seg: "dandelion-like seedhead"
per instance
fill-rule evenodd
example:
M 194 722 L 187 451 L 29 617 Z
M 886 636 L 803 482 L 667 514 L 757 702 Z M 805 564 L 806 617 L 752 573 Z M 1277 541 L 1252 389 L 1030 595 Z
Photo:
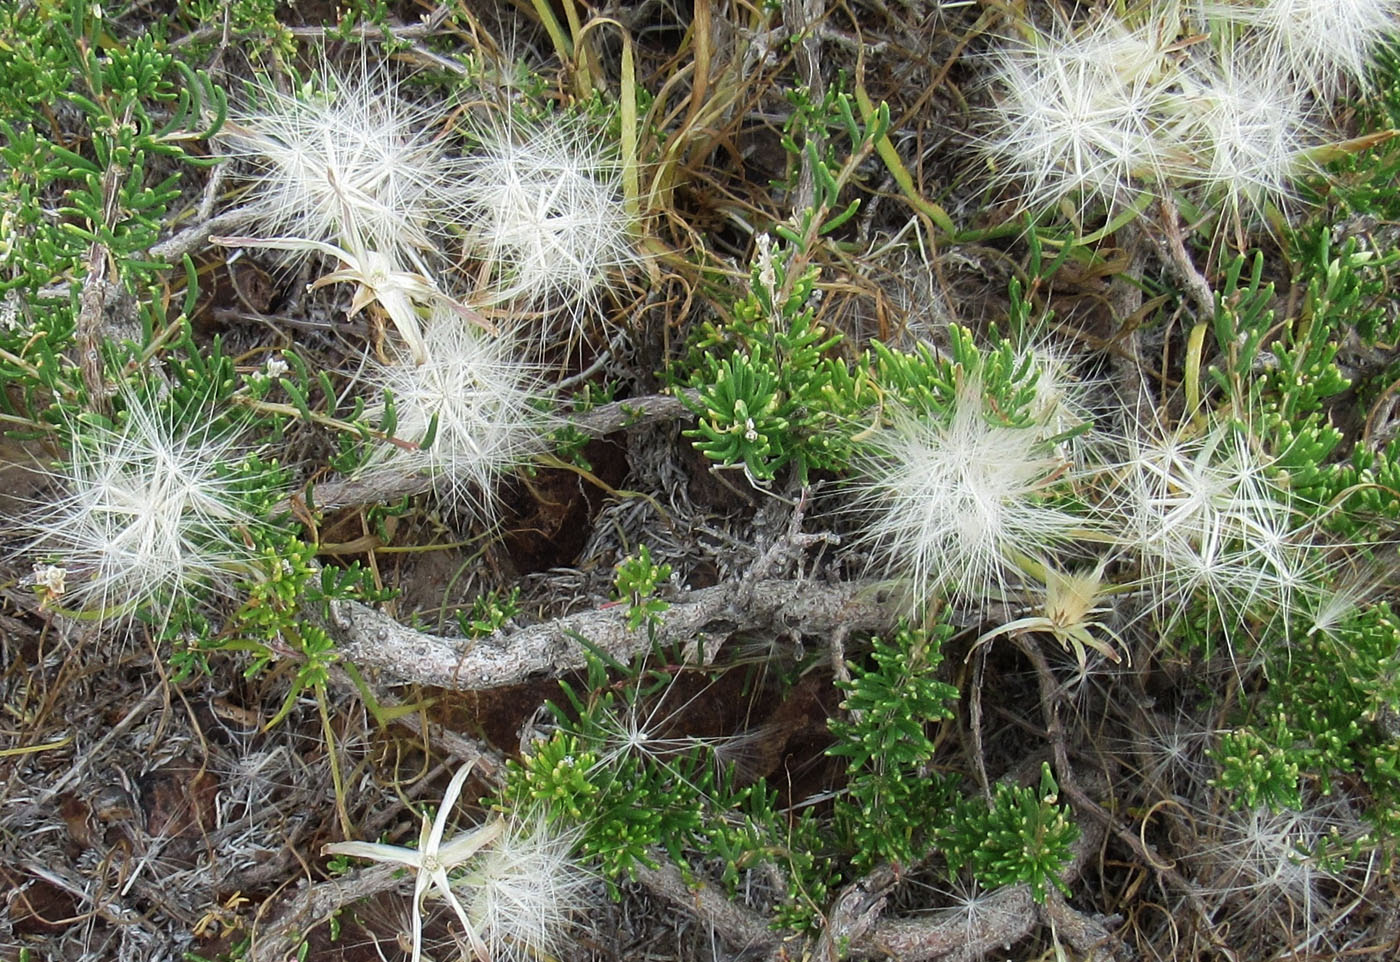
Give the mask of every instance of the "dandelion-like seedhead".
M 255 555 L 245 540 L 246 529 L 257 523 L 251 493 L 274 484 L 270 470 L 240 454 L 234 434 L 209 427 L 208 416 L 185 417 L 145 396 L 129 393 L 124 400 L 124 411 L 115 425 L 84 422 L 77 426 L 68 462 L 55 476 L 66 492 L 26 522 L 34 535 L 27 548 L 33 555 L 51 559 L 64 573 L 61 604 L 104 615 L 124 613 L 147 603 L 157 605 L 163 621 L 181 594 L 225 587 L 237 574 L 249 571 Z
M 1150 185 L 1161 177 L 1165 153 L 1156 136 L 1156 111 L 1171 74 L 1165 69 L 1162 42 L 1153 26 L 1131 31 L 1107 17 L 1076 33 L 1062 22 L 1034 42 L 1005 42 L 990 55 L 991 79 L 996 102 L 980 146 L 1000 179 L 1023 185 L 1025 204 L 1034 209 L 1045 208 L 1068 196 L 1100 201 L 1112 209 L 1133 199 L 1140 184 Z
M 508 820 L 499 838 L 479 855 L 466 875 L 452 883 L 467 901 L 467 914 L 494 962 L 529 961 L 559 957 L 565 936 L 576 915 L 585 908 L 589 878 L 573 855 L 580 832 L 559 830 L 542 818 Z
M 996 888 L 984 889 L 977 880 L 960 874 L 951 878 L 949 889 L 945 894 L 949 905 L 938 910 L 938 917 L 961 924 L 963 942 L 970 949 L 982 948 L 989 952 L 992 948 L 991 942 L 1010 924 L 1014 924 L 1017 910 L 1005 892 Z
M 1035 378 L 1035 394 L 1028 411 L 1044 439 L 1055 444 L 1056 453 L 1078 470 L 1090 468 L 1104 444 L 1097 426 L 1103 407 L 1094 397 L 1102 385 L 1075 373 L 1076 358 L 1067 348 L 1049 343 L 1038 343 L 1027 349 L 1025 358 L 1026 368 Z
M 1231 919 L 1245 931 L 1286 932 L 1300 937 L 1316 933 L 1317 927 L 1335 914 L 1338 893 L 1348 902 L 1345 880 L 1347 865 L 1339 854 L 1365 835 L 1365 826 L 1353 815 L 1345 798 L 1336 797 L 1314 800 L 1305 811 L 1273 811 L 1263 806 L 1242 811 L 1231 810 L 1200 820 L 1214 837 L 1189 860 L 1206 898 L 1221 905 L 1220 917 Z
M 442 216 L 454 189 L 455 160 L 447 155 L 440 134 L 445 118 L 440 110 L 406 101 L 386 69 L 361 66 L 359 72 L 338 73 L 327 64 L 294 94 L 284 93 L 265 83 L 257 87 L 247 106 L 232 113 L 219 136 L 227 155 L 242 161 L 252 183 L 242 211 L 265 237 L 297 239 L 379 251 L 405 266 L 419 267 L 424 252 L 435 252 Z M 308 252 L 281 248 L 287 258 Z
M 1400 0 L 1206 0 L 1201 4 L 1206 17 L 1237 23 L 1254 30 L 1253 45 L 1260 63 L 1284 65 L 1302 86 L 1327 99 L 1335 97 L 1346 79 L 1364 85 L 1374 49 L 1400 29 Z
M 458 213 L 467 231 L 468 241 L 488 269 L 485 295 L 492 303 L 542 311 L 562 309 L 577 322 L 597 290 L 616 271 L 636 261 L 628 215 L 623 203 L 620 166 L 577 124 L 561 119 L 529 130 L 491 128 L 482 132 L 480 146 L 463 159 L 464 186 Z
M 1222 201 L 1228 213 L 1254 212 L 1289 195 L 1292 182 L 1312 167 L 1309 151 L 1328 141 L 1314 121 L 1315 105 L 1306 92 L 1318 85 L 1288 65 L 1299 59 L 1279 48 L 1275 29 L 1241 29 L 1238 35 L 1225 30 L 1211 42 L 1182 43 L 1177 36 L 1183 25 L 1169 18 L 1150 18 L 1132 29 L 1110 15 L 1101 15 L 1076 28 L 1057 20 L 1042 36 L 1005 42 L 988 56 L 994 101 L 980 147 L 999 181 L 1021 184 L 1028 207 L 1041 211 L 1067 199 L 1102 204 L 1112 213 L 1148 190 L 1195 185 L 1211 202 Z M 1275 7 L 1307 6 L 1319 32 L 1333 15 L 1320 12 L 1325 3 L 1295 1 L 1259 6 L 1221 5 L 1256 22 Z M 1348 57 L 1348 72 L 1361 71 L 1375 39 L 1348 41 L 1364 51 Z M 1360 14 L 1350 26 L 1338 25 L 1338 34 L 1363 33 Z
M 1008 427 L 990 421 L 976 378 L 962 384 L 947 419 L 921 417 L 907 410 L 894 415 L 892 425 L 875 431 L 863 444 L 863 475 L 859 500 L 872 516 L 865 535 L 885 559 L 888 569 L 907 576 L 918 600 L 942 589 L 974 600 L 986 600 L 1017 558 L 1045 554 L 1048 547 L 1070 536 L 1084 522 L 1044 501 L 1046 490 L 1068 467 L 1048 446 L 1040 426 Z
M 1291 194 L 1291 182 L 1310 168 L 1307 150 L 1325 140 L 1310 118 L 1304 96 L 1287 75 L 1247 52 L 1207 50 L 1188 60 L 1178 73 L 1179 92 L 1168 99 L 1166 127 L 1178 141 L 1187 160 L 1177 171 L 1180 181 L 1196 184 L 1209 198 L 1220 198 L 1232 213 L 1253 211 Z
M 419 365 L 406 358 L 399 363 L 377 365 L 364 376 L 377 390 L 392 397 L 396 416 L 395 436 L 413 446 L 425 440 L 435 420 L 435 434 L 427 448 L 383 444 L 367 468 L 366 473 L 416 471 L 429 475 L 438 493 L 466 506 L 479 517 L 490 518 L 496 481 L 533 453 L 543 449 L 548 420 L 536 404 L 547 395 L 533 370 L 512 357 L 511 337 L 490 335 L 468 324 L 449 310 L 438 310 L 428 322 L 424 337 L 428 359 Z M 383 407 L 369 410 L 370 418 L 382 415 Z
M 1307 532 L 1287 492 L 1271 478 L 1271 462 L 1257 452 L 1250 436 L 1230 425 L 1221 423 L 1198 437 L 1179 432 L 1155 438 L 1133 437 L 1124 479 L 1126 539 L 1142 560 L 1144 582 L 1157 610 L 1173 622 L 1192 598 L 1203 596 L 1221 626 L 1241 626 L 1249 614 L 1286 626 L 1317 579 Z

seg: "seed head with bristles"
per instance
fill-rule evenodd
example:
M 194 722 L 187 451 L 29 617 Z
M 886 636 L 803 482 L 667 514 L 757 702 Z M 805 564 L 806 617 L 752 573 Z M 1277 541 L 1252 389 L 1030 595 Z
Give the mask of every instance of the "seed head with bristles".
M 1221 200 L 1231 215 L 1250 214 L 1293 195 L 1292 182 L 1313 167 L 1307 150 L 1325 141 L 1311 118 L 1303 95 L 1285 72 L 1270 68 L 1268 62 L 1237 49 L 1199 51 L 1183 65 L 1178 75 L 1179 87 L 1166 102 L 1164 130 L 1177 139 L 1189 160 L 1174 169 L 1178 181 L 1197 185 L 1208 198 Z
M 548 419 L 542 415 L 536 403 L 547 395 L 531 368 L 513 358 L 509 335 L 491 335 L 469 325 L 450 311 L 439 310 L 429 321 L 424 337 L 428 360 L 416 365 L 406 358 L 399 363 L 376 365 L 364 378 L 393 400 L 396 422 L 395 434 L 405 445 L 384 444 L 366 470 L 369 475 L 418 471 L 430 476 L 435 490 L 481 517 L 490 518 L 495 485 L 501 476 L 541 449 Z M 435 432 L 428 445 L 418 447 L 435 423 Z M 368 412 L 372 418 L 383 414 L 382 406 Z
M 25 526 L 34 534 L 27 547 L 33 555 L 50 558 L 63 571 L 61 603 L 104 616 L 125 613 L 148 602 L 160 606 L 163 619 L 181 594 L 225 585 L 238 574 L 247 572 L 254 556 L 242 535 L 256 520 L 247 496 L 249 478 L 239 474 L 247 465 L 233 435 L 208 427 L 208 417 L 181 417 L 132 391 L 125 396 L 125 410 L 115 426 L 81 424 L 67 464 L 56 475 L 66 493 L 29 518 Z
M 526 962 L 559 957 L 566 933 L 574 920 L 586 907 L 586 889 L 590 880 L 573 854 L 580 834 L 576 831 L 564 831 L 539 818 L 508 820 L 498 840 L 480 854 L 467 875 L 453 883 L 467 901 L 467 914 L 494 962 Z
M 1067 537 L 1083 522 L 1068 513 L 1043 502 L 1044 491 L 1068 466 L 1046 444 L 1040 426 L 1013 427 L 993 423 L 983 401 L 980 383 L 974 377 L 959 387 L 952 413 L 945 420 L 922 418 L 909 411 L 897 413 L 891 426 L 879 430 L 866 440 L 860 500 L 871 512 L 866 538 L 877 547 L 890 569 L 907 576 L 918 599 L 941 590 L 985 602 L 1017 558 L 1045 554 L 1051 545 Z
M 1293 938 L 1313 937 L 1339 923 L 1338 910 L 1342 917 L 1361 903 L 1347 886 L 1348 847 L 1365 835 L 1365 825 L 1357 818 L 1343 793 L 1331 797 L 1305 798 L 1303 811 L 1273 811 L 1266 807 L 1199 815 L 1200 823 L 1215 835 L 1210 844 L 1200 846 L 1188 862 L 1200 885 L 1203 898 L 1217 905 L 1218 918 L 1230 921 L 1232 930 L 1275 937 L 1282 932 Z
M 1400 0 L 1204 0 L 1202 7 L 1206 17 L 1239 23 L 1255 31 L 1249 39 L 1261 62 L 1282 65 L 1291 71 L 1299 84 L 1329 100 L 1337 94 L 1346 79 L 1364 85 L 1375 48 L 1400 30 Z
M 1130 31 L 1109 17 L 1077 32 L 1062 23 L 1034 42 L 1014 41 L 1003 44 L 989 56 L 995 101 L 981 147 L 1001 179 L 1019 184 L 1030 208 L 1046 208 L 1067 197 L 1100 202 L 1112 208 L 1130 201 L 1140 186 L 1159 179 L 1165 156 L 1156 134 L 1154 112 L 1170 77 L 1163 62 L 1163 46 L 1154 27 Z
M 463 160 L 464 186 L 459 213 L 466 226 L 469 241 L 488 268 L 488 283 L 483 295 L 490 303 L 538 311 L 563 311 L 577 326 L 600 286 L 609 282 L 613 273 L 637 260 L 630 233 L 630 218 L 623 203 L 620 167 L 575 123 L 559 120 L 528 129 L 490 128 L 482 132 L 480 146 Z
M 1144 580 L 1157 610 L 1173 621 L 1192 598 L 1201 596 L 1224 627 L 1242 626 L 1249 614 L 1286 626 L 1316 579 L 1306 530 L 1287 492 L 1271 478 L 1271 465 L 1244 432 L 1223 423 L 1196 437 L 1182 431 L 1156 438 L 1133 438 L 1123 486 L 1129 541 L 1142 560 Z
M 359 72 L 339 73 L 327 65 L 300 90 L 289 95 L 264 84 L 257 88 L 246 107 L 234 111 L 219 136 L 228 157 L 239 159 L 252 183 L 241 217 L 266 238 L 289 238 L 381 252 L 405 268 L 421 268 L 421 256 L 437 250 L 437 227 L 453 191 L 454 161 L 447 156 L 439 132 L 445 120 L 438 110 L 408 102 L 399 93 L 387 70 L 362 67 Z

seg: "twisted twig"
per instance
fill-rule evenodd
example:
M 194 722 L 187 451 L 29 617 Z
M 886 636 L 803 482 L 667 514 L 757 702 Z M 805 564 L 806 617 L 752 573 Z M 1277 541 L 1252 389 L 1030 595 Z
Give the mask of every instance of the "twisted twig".
M 329 627 L 345 656 L 361 667 L 376 669 L 399 680 L 463 691 L 502 687 L 538 677 L 557 676 L 586 664 L 582 639 L 618 661 L 626 661 L 653 645 L 696 644 L 708 660 L 728 638 L 739 632 L 777 628 L 789 632 L 821 637 L 837 629 L 878 631 L 891 625 L 898 611 L 887 592 L 874 583 L 821 583 L 813 581 L 766 580 L 758 584 L 742 606 L 737 604 L 737 589 L 731 583 L 693 591 L 671 604 L 655 626 L 628 626 L 628 609 L 620 604 L 578 613 L 526 628 L 506 629 L 475 641 L 435 636 L 402 625 L 387 615 L 356 602 L 333 602 Z

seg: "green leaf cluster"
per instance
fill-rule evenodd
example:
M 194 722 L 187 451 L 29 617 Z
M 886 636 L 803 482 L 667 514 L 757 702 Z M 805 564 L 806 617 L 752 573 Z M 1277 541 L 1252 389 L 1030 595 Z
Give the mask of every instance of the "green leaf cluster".
M 209 657 L 216 653 L 246 652 L 252 656 L 244 675 L 253 678 L 274 660 L 292 655 L 298 663 L 287 697 L 270 726 L 285 716 L 303 690 L 324 688 L 330 668 L 339 658 L 332 640 L 322 624 L 330 618 L 330 602 L 349 600 L 373 602 L 387 600 L 393 593 L 374 586 L 372 573 L 356 564 L 344 568 L 317 564 L 313 547 L 279 529 L 259 532 L 264 542 L 256 573 L 242 585 L 245 599 L 218 634 L 179 632 L 171 659 L 177 680 L 211 670 Z
M 508 592 L 498 591 L 491 591 L 475 599 L 469 611 L 459 611 L 457 616 L 459 627 L 464 637 L 477 638 L 488 636 L 500 629 L 519 613 L 520 588 L 516 586 Z
M 169 52 L 159 29 L 118 41 L 107 32 L 98 6 L 75 0 L 13 7 L 0 16 L 0 34 L 14 38 L 0 50 L 0 199 L 11 213 L 2 242 L 8 250 L 5 276 L 0 276 L 0 290 L 18 287 L 34 292 L 46 285 L 85 274 L 94 244 L 115 264 L 117 279 L 133 292 L 144 291 L 166 265 L 150 260 L 145 253 L 165 229 L 171 206 L 181 194 L 180 164 L 211 162 L 186 150 L 186 145 L 206 139 L 222 124 L 226 103 L 223 91 Z M 71 109 L 56 113 L 50 107 L 58 103 Z
M 687 852 L 707 848 L 727 813 L 745 804 L 753 788 L 735 789 L 729 776 L 717 765 L 711 747 L 700 740 L 666 738 L 666 719 L 657 717 L 676 678 L 670 671 L 637 665 L 628 669 L 595 653 L 589 656 L 586 679 L 580 687 L 561 680 L 565 703 L 551 706 L 558 727 L 549 739 L 535 746 L 521 761 L 510 765 L 501 801 L 506 806 L 540 803 L 551 817 L 564 817 L 583 826 L 582 853 L 597 860 L 606 878 L 613 882 L 634 876 L 637 865 L 655 866 L 657 850 L 684 866 Z M 608 677 L 609 668 L 624 672 L 624 681 L 614 684 Z
M 942 646 L 954 631 L 951 625 L 941 623 L 926 631 L 902 625 L 890 639 L 872 638 L 869 667 L 852 666 L 851 681 L 836 684 L 846 695 L 842 705 L 848 720 L 831 719 L 829 727 L 836 740 L 826 754 L 847 759 L 847 784 L 834 812 L 857 868 L 868 869 L 880 860 L 908 866 L 922 858 L 930 841 L 929 833 L 948 801 L 948 785 L 929 769 L 936 750 L 929 727 L 952 717 L 959 691 L 936 676 L 943 659 Z
M 1400 479 L 1399 448 L 1392 442 L 1382 447 L 1360 440 L 1348 449 L 1333 409 L 1348 391 L 1362 398 L 1376 398 L 1395 381 L 1396 365 L 1355 365 L 1345 372 L 1341 362 L 1345 355 L 1368 357 L 1390 350 L 1375 338 L 1382 334 L 1393 336 L 1394 305 L 1390 303 L 1388 275 L 1399 255 L 1365 249 L 1356 237 L 1335 245 L 1326 225 L 1304 229 L 1293 236 L 1297 295 L 1286 302 L 1295 307 L 1280 319 L 1274 286 L 1263 281 L 1264 254 L 1235 258 L 1226 268 L 1213 323 L 1217 354 L 1209 369 L 1209 378 L 1274 459 L 1274 468 L 1295 507 L 1308 512 L 1329 532 L 1355 542 L 1375 541 L 1400 515 L 1400 491 L 1392 483 Z
M 765 242 L 751 270 L 749 296 L 737 304 L 732 322 L 721 327 L 706 324 L 690 350 L 683 382 L 699 391 L 699 399 L 681 398 L 700 417 L 697 427 L 686 432 L 703 455 L 726 466 L 741 464 L 754 480 L 770 481 L 790 463 L 804 479 L 811 468 L 840 470 L 846 458 L 842 417 L 858 403 L 862 392 L 851 376 L 846 362 L 833 353 L 841 338 L 815 321 L 816 268 L 796 269 L 796 248 L 789 244 L 774 250 Z
M 839 196 L 889 124 L 889 109 L 882 103 L 865 126 L 856 120 L 850 97 L 837 82 L 817 101 L 803 88 L 791 94 L 794 105 L 782 138 L 793 172 L 800 168 L 812 177 L 812 203 L 794 212 L 793 223 L 774 225 L 778 248 L 767 234 L 760 236 L 746 295 L 736 303 L 731 321 L 720 328 L 706 323 L 692 343 L 687 359 L 670 372 L 673 382 L 699 389 L 699 401 L 685 400 L 701 420 L 688 434 L 705 456 L 726 466 L 742 465 L 754 481 L 770 481 L 790 463 L 804 480 L 811 469 L 841 470 L 850 454 L 840 422 L 870 400 L 846 362 L 833 353 L 841 338 L 816 321 L 818 272 L 809 262 L 819 239 L 847 222 L 859 208 L 859 197 L 843 204 Z M 844 161 L 838 154 L 836 131 L 852 145 Z
M 1305 631 L 1301 626 L 1288 650 L 1276 652 L 1267 664 L 1269 687 L 1251 703 L 1235 729 L 1224 736 L 1214 754 L 1222 769 L 1217 784 L 1230 792 L 1240 805 L 1300 809 L 1308 786 L 1325 793 L 1360 780 L 1366 785 L 1371 820 L 1390 836 L 1400 827 L 1400 686 L 1400 621 L 1385 602 L 1353 612 L 1336 623 Z
M 1043 903 L 1051 884 L 1066 895 L 1071 894 L 1059 875 L 1071 857 L 1071 847 L 1080 833 L 1066 806 L 1058 804 L 1058 786 L 1047 763 L 1043 763 L 1039 789 L 998 783 L 989 804 L 978 796 L 961 801 L 939 831 L 939 844 L 953 873 L 966 869 L 986 888 L 1022 883 L 1027 884 L 1036 903 Z
M 636 553 L 623 560 L 617 567 L 614 594 L 614 600 L 626 603 L 628 628 L 635 631 L 644 624 L 655 625 L 670 606 L 667 602 L 655 596 L 659 586 L 669 578 L 672 570 L 669 564 L 656 564 L 652 560 L 649 548 L 642 544 Z

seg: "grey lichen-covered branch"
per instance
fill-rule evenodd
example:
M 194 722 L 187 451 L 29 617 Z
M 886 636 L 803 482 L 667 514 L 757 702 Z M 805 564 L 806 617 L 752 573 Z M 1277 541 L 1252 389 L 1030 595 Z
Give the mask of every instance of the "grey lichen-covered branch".
M 280 909 L 276 917 L 266 921 L 259 918 L 247 956 L 250 962 L 277 962 L 294 956 L 297 943 L 304 933 L 331 916 L 344 905 L 396 887 L 402 880 L 402 867 L 389 864 L 371 866 L 347 876 L 304 886 L 294 894 L 281 899 L 268 899 L 259 915 L 275 903 Z
M 669 862 L 663 853 L 658 853 L 656 867 L 640 864 L 636 868 L 637 881 L 650 891 L 710 926 L 731 947 L 751 952 L 774 948 L 781 942 L 781 936 L 758 914 L 732 901 L 714 886 L 704 882 L 687 882 L 678 868 Z
M 818 638 L 837 630 L 879 631 L 891 625 L 899 609 L 886 588 L 872 582 L 844 583 L 771 579 L 740 588 L 732 583 L 692 591 L 673 601 L 654 628 L 628 626 L 628 607 L 619 605 L 581 612 L 525 628 L 505 629 L 475 640 L 437 636 L 409 628 L 373 608 L 354 602 L 333 602 L 329 627 L 344 656 L 363 668 L 375 669 L 397 680 L 464 691 L 501 687 L 540 677 L 554 677 L 584 665 L 586 650 L 580 639 L 622 662 L 656 643 L 694 645 L 698 660 L 709 660 L 722 644 L 737 633 L 759 631 L 771 635 Z

